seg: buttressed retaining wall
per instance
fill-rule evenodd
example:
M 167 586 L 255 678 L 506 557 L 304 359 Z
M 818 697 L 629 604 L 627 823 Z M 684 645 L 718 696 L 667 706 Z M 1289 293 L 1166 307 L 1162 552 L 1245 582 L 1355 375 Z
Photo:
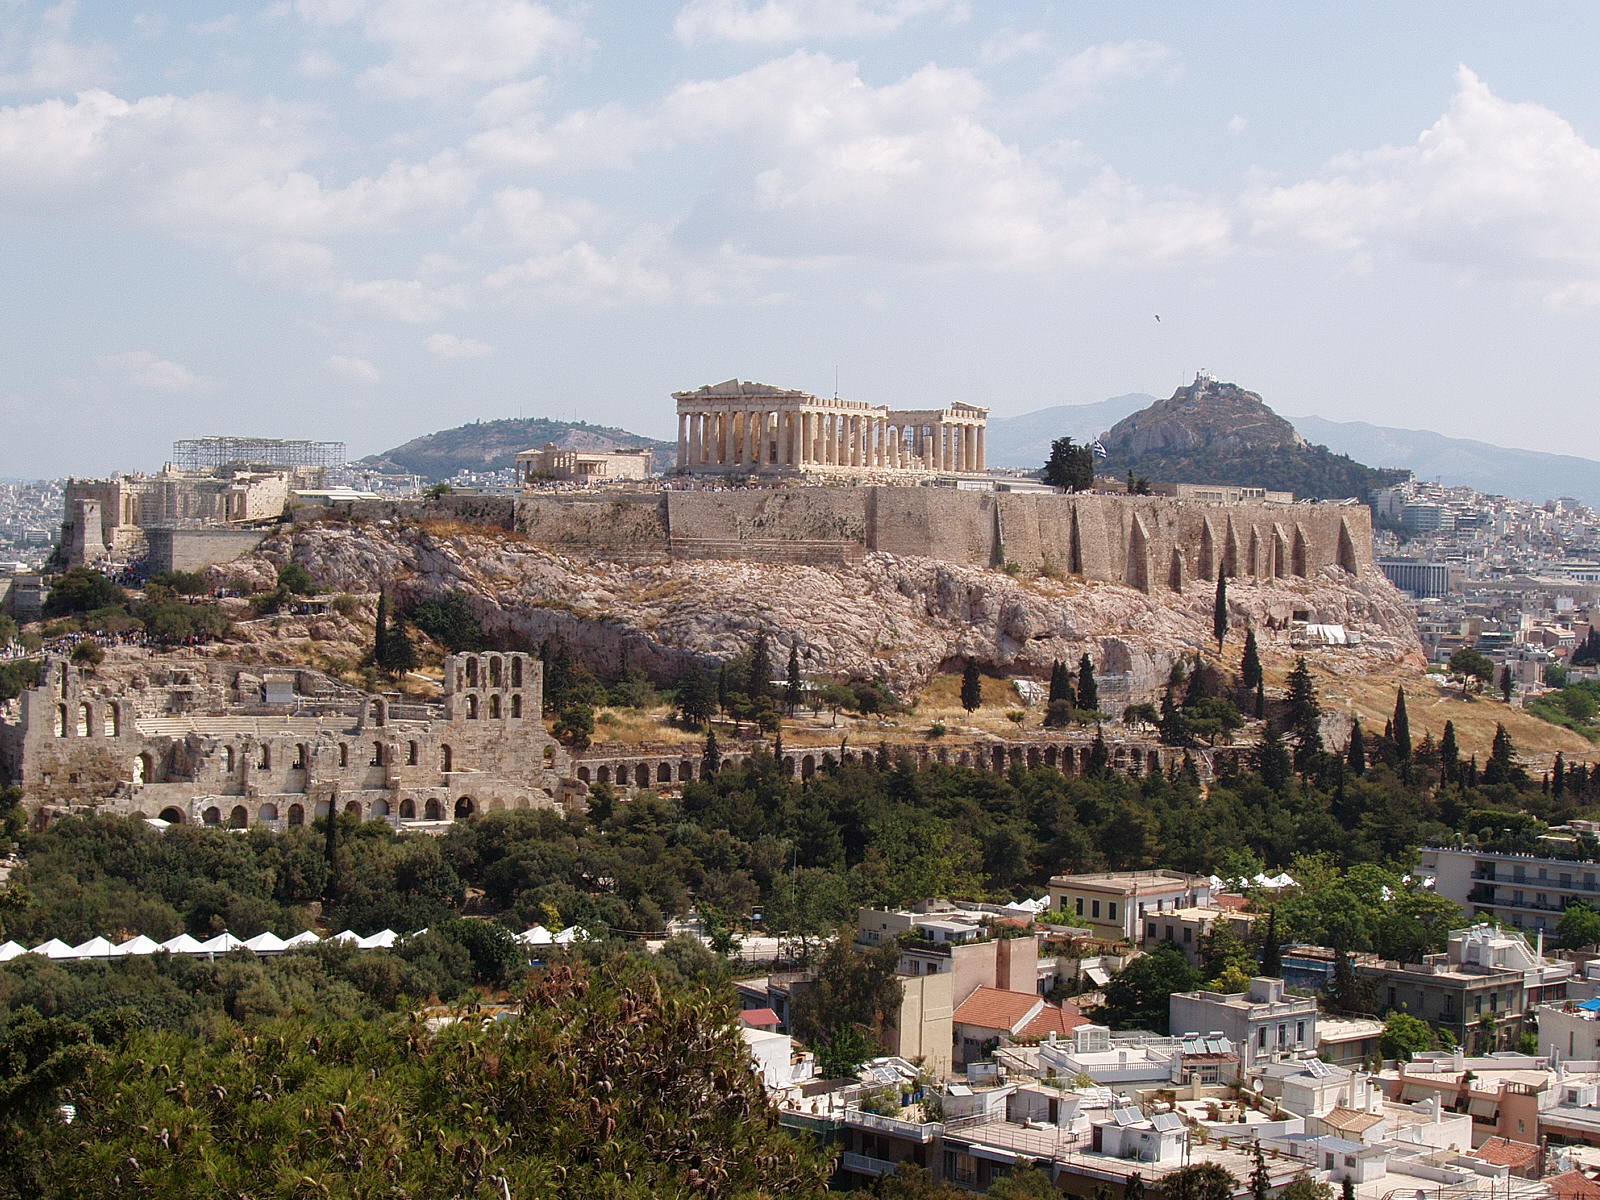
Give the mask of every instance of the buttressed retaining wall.
M 1221 503 L 1158 497 L 975 492 L 925 487 L 829 487 L 532 497 L 519 501 L 517 528 L 543 545 L 605 557 L 743 557 L 755 560 L 834 562 L 870 551 L 929 557 L 966 565 L 1019 567 L 1126 584 L 1144 591 L 1184 590 L 1196 579 L 1214 580 L 1219 570 L 1235 577 L 1303 576 L 1331 564 L 1358 575 L 1373 569 L 1370 511 L 1361 505 Z

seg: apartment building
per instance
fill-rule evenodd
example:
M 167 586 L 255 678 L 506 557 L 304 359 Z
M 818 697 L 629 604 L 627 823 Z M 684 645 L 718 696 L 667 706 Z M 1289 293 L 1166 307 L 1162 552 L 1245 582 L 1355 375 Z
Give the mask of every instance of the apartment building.
M 1095 936 L 1107 941 L 1141 941 L 1147 916 L 1165 914 L 1177 910 L 1208 906 L 1211 898 L 1211 885 L 1207 877 L 1168 870 L 1149 870 L 1053 876 L 1047 884 L 1052 908 L 1083 919 Z
M 1423 850 L 1420 872 L 1433 878 L 1435 892 L 1459 904 L 1469 917 L 1495 920 L 1537 934 L 1555 929 L 1568 905 L 1580 900 L 1592 906 L 1600 905 L 1600 862 L 1456 847 L 1428 847 Z

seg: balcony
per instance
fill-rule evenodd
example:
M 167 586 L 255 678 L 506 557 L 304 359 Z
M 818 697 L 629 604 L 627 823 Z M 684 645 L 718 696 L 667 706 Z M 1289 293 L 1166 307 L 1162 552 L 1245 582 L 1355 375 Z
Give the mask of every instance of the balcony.
M 929 1143 L 942 1134 L 945 1127 L 940 1123 L 916 1123 L 870 1113 L 852 1108 L 844 1111 L 840 1116 L 845 1125 L 923 1144 Z
M 858 1153 L 846 1151 L 841 1156 L 840 1165 L 841 1169 L 864 1175 L 875 1176 L 893 1175 L 898 1164 L 892 1161 Z

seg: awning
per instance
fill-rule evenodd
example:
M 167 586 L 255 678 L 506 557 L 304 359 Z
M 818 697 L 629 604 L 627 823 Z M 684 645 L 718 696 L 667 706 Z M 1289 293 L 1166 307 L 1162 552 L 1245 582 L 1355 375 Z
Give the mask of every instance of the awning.
M 1491 1119 L 1496 1117 L 1498 1110 L 1498 1101 L 1494 1099 L 1483 1099 L 1474 1097 L 1469 1099 L 1468 1106 L 1469 1113 L 1475 1117 Z

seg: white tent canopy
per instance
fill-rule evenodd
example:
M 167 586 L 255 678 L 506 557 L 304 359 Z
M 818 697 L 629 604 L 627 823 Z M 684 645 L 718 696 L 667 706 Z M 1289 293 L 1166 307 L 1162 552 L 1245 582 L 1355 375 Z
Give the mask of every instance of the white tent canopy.
M 292 949 L 307 946 L 320 945 L 321 939 L 314 931 L 306 930 L 286 940 L 283 944 L 285 949 Z
M 265 931 L 244 941 L 243 947 L 258 955 L 283 953 L 287 943 L 270 931 Z
M 550 944 L 554 941 L 554 937 L 548 929 L 541 925 L 536 925 L 517 935 L 517 939 L 525 945 L 545 945 Z
M 14 941 L 6 941 L 0 948 L 0 962 L 4 962 L 27 952 L 27 948 Z
M 162 943 L 162 948 L 172 953 L 193 954 L 201 952 L 201 943 L 193 937 L 185 932 L 178 935 Z
M 73 948 L 58 939 L 53 938 L 33 948 L 30 952 L 44 955 L 48 958 L 62 960 L 76 958 Z
M 225 954 L 244 947 L 245 943 L 227 931 L 223 931 L 212 938 L 200 944 L 198 948 L 200 952 L 212 955 Z
M 345 943 L 359 947 L 361 940 L 360 936 L 351 930 L 347 929 L 331 936 L 326 940 L 336 943 Z
M 115 950 L 116 954 L 120 956 L 154 954 L 162 949 L 161 944 L 143 934 L 139 934 L 118 945 Z
M 387 928 L 379 932 L 357 940 L 356 945 L 362 949 L 385 949 L 392 948 L 399 939 L 397 934 L 392 930 Z
M 79 959 L 102 958 L 108 958 L 114 956 L 116 952 L 115 946 L 107 939 L 101 936 L 96 936 L 73 948 L 73 955 Z

